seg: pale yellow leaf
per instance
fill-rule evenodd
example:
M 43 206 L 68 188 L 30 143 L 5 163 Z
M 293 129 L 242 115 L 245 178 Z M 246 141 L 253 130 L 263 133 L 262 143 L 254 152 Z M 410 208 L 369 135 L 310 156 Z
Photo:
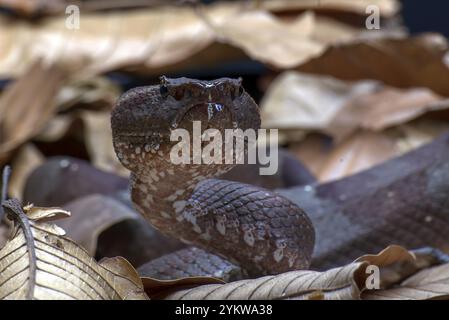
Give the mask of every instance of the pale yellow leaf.
M 382 290 L 370 290 L 363 294 L 362 298 L 368 300 L 416 300 L 439 299 L 449 299 L 449 263 L 422 270 L 408 278 L 399 284 L 388 289 Z
M 377 255 L 365 256 L 348 265 L 323 272 L 305 270 L 293 271 L 277 275 L 238 281 L 225 284 L 208 284 L 182 290 L 171 291 L 168 287 L 165 292 L 158 292 L 158 297 L 168 299 L 246 299 L 330 299 L 334 300 L 349 299 L 359 299 L 361 293 L 365 288 L 365 282 L 370 274 L 366 272 L 368 265 L 373 264 L 381 268 L 405 260 L 413 260 L 414 256 L 404 249 L 397 246 L 390 246 Z
M 13 220 L 15 231 L 4 247 L 0 251 L 0 299 L 70 299 L 81 300 L 100 299 L 104 300 L 137 299 L 146 299 L 141 281 L 137 280 L 136 271 L 122 258 L 114 259 L 115 263 L 109 262 L 104 265 L 98 263 L 83 249 L 71 240 L 61 235 L 64 231 L 53 224 L 46 223 L 41 221 L 61 214 L 68 214 L 64 210 L 53 208 L 48 209 L 48 213 L 44 208 L 25 208 L 25 212 L 20 208 L 20 203 L 15 199 L 7 201 L 4 206 L 9 218 Z M 30 212 L 30 217 L 25 214 Z

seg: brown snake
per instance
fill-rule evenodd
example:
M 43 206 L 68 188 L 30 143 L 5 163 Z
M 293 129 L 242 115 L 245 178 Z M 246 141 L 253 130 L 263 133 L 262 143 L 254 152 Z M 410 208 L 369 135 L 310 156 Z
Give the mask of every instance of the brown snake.
M 170 141 L 170 132 L 175 128 L 185 128 L 192 135 L 192 121 L 201 121 L 201 129 L 214 128 L 223 133 L 225 129 L 258 129 L 260 125 L 259 107 L 244 90 L 240 80 L 225 78 L 209 81 L 202 81 L 184 78 L 170 79 L 162 77 L 160 85 L 135 88 L 122 95 L 112 113 L 111 119 L 114 148 L 121 163 L 131 171 L 131 198 L 139 212 L 154 226 L 163 232 L 202 249 L 220 256 L 242 267 L 249 276 L 272 274 L 309 267 L 314 244 L 314 229 L 308 217 L 297 205 L 279 194 L 250 185 L 213 178 L 231 169 L 234 165 L 224 164 L 173 164 L 170 158 L 170 152 L 177 141 Z M 201 264 L 200 258 L 188 257 L 194 251 L 188 250 L 176 257 L 186 262 Z M 209 108 L 210 104 L 223 106 L 222 110 L 211 116 Z M 210 256 L 205 263 L 210 263 Z M 224 264 L 217 262 L 218 267 Z

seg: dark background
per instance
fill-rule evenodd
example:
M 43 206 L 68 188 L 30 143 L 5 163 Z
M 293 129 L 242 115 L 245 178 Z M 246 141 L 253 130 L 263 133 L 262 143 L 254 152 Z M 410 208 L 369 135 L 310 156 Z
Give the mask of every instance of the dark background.
M 402 8 L 402 14 L 405 24 L 409 29 L 411 33 L 428 32 L 430 31 L 442 33 L 447 37 L 449 37 L 449 1 L 445 0 L 402 0 L 403 7 Z

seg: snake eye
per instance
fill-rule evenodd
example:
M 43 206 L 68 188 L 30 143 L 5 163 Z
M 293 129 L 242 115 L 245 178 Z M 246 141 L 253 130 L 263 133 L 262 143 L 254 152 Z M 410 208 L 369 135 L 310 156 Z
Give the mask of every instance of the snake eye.
M 174 98 L 179 101 L 180 100 L 184 97 L 184 89 L 180 89 L 182 88 L 178 89 L 177 89 L 175 93 Z
M 166 98 L 168 95 L 168 89 L 166 85 L 160 85 L 160 93 L 162 97 Z

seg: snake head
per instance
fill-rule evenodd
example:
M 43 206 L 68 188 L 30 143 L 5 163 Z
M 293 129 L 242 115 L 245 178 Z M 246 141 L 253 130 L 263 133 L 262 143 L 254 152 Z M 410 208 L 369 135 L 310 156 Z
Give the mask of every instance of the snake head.
M 152 153 L 168 159 L 171 147 L 177 142 L 170 139 L 172 131 L 181 128 L 187 130 L 192 138 L 193 134 L 193 121 L 199 121 L 201 125 L 201 132 L 207 129 L 217 129 L 224 135 L 224 129 L 260 129 L 260 118 L 258 106 L 243 88 L 241 79 L 222 78 L 210 81 L 197 80 L 186 78 L 173 79 L 162 76 L 158 85 L 131 89 L 122 95 L 112 113 L 111 121 L 114 145 L 117 154 L 122 163 L 130 170 L 136 171 L 135 158 L 143 158 L 148 164 Z M 142 155 L 142 152 L 149 155 Z

